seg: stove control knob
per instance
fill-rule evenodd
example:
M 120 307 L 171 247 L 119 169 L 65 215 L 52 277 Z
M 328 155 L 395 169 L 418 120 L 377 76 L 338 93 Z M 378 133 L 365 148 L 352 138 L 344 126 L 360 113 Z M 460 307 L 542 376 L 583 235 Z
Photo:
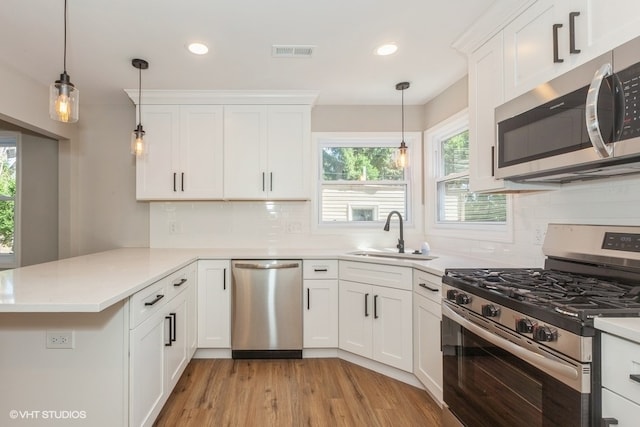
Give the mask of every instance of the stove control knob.
M 456 300 L 456 297 L 458 293 L 458 291 L 453 289 L 449 289 L 451 290 L 447 290 L 446 296 L 447 300 L 454 301 Z
M 458 293 L 455 298 L 456 303 L 461 305 L 465 305 L 470 303 L 470 297 L 466 294 L 462 293 Z
M 543 342 L 549 342 L 557 340 L 557 330 L 553 329 L 548 326 L 540 326 L 535 328 L 533 336 L 536 341 Z
M 518 319 L 516 323 L 516 331 L 520 333 L 532 333 L 534 328 L 534 324 L 531 320 L 526 318 L 521 318 L 523 319 Z
M 499 308 L 496 307 L 492 304 L 484 304 L 486 305 L 482 305 L 482 315 L 486 317 L 497 317 L 499 314 Z

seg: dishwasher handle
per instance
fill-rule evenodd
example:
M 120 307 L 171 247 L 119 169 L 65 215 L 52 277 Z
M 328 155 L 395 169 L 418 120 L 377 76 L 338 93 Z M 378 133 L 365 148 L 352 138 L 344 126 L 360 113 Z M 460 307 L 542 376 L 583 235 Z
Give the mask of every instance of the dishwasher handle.
M 233 266 L 239 269 L 258 269 L 263 270 L 276 269 L 280 269 L 299 268 L 301 263 L 295 262 L 294 263 L 272 264 L 245 263 L 237 263 Z

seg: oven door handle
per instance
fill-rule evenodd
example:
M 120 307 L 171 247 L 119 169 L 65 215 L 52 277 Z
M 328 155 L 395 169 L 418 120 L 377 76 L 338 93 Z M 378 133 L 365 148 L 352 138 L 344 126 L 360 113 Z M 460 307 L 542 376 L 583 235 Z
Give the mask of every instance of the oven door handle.
M 452 320 L 480 337 L 520 358 L 538 368 L 559 376 L 565 377 L 571 380 L 575 380 L 579 378 L 579 373 L 576 367 L 556 361 L 522 347 L 490 332 L 461 316 L 447 305 L 443 303 L 442 308 L 442 315 L 448 317 Z

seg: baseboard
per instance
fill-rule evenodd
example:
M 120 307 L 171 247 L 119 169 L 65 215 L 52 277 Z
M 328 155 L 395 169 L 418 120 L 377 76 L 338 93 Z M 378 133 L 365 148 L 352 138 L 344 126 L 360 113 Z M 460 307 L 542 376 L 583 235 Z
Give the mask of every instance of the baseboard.
M 195 359 L 231 359 L 231 348 L 198 348 L 195 353 L 193 357 Z
M 338 358 L 338 348 L 312 348 L 310 349 L 303 349 L 303 358 Z

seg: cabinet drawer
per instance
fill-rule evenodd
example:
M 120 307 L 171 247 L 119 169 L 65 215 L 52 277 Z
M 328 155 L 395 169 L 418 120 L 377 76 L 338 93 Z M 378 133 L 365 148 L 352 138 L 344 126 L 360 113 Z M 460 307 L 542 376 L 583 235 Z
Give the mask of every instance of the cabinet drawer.
M 303 279 L 338 279 L 338 260 L 303 260 Z
M 433 274 L 414 269 L 413 282 L 413 291 L 440 305 L 441 299 L 441 277 Z
M 345 280 L 394 288 L 408 290 L 412 290 L 412 269 L 407 267 L 401 267 L 370 263 L 346 261 L 339 261 L 339 276 L 341 280 Z
M 195 262 L 171 274 L 165 279 L 167 284 L 167 295 L 168 299 L 172 298 L 190 285 L 195 285 L 196 277 L 196 272 L 197 266 Z
M 146 287 L 130 297 L 130 329 L 134 328 L 145 320 L 158 310 L 161 307 L 165 305 L 168 299 L 167 290 L 167 277 Z
M 640 375 L 640 344 L 635 343 L 603 332 L 602 337 L 602 386 L 607 388 L 633 401 L 640 405 L 640 383 L 630 379 L 630 375 Z
M 602 418 L 615 418 L 618 422 L 615 427 L 629 427 L 638 425 L 638 419 L 640 419 L 640 406 L 606 389 L 602 389 Z

